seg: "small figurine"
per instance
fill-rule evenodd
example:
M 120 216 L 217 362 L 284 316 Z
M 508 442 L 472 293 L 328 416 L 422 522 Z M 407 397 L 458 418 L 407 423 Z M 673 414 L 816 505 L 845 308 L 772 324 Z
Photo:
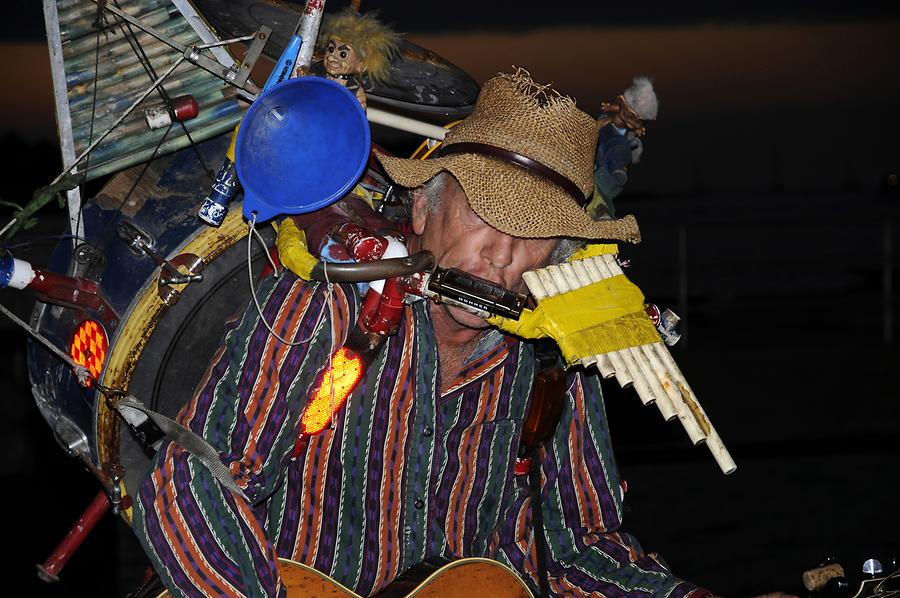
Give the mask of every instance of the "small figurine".
M 372 83 L 382 81 L 387 77 L 391 61 L 398 51 L 400 38 L 398 34 L 376 19 L 375 13 L 360 14 L 349 7 L 340 13 L 325 19 L 318 37 L 320 51 L 324 60 L 312 66 L 311 74 L 323 76 L 341 83 L 354 93 L 362 106 L 366 108 L 365 88 Z
M 645 135 L 644 121 L 656 119 L 658 108 L 658 101 L 651 81 L 645 77 L 635 77 L 632 85 L 621 95 L 617 97 L 615 103 L 602 102 L 601 110 L 605 115 L 598 120 L 601 126 L 611 121 L 619 130 L 625 129 L 633 131 L 636 137 Z
M 639 162 L 643 147 L 640 137 L 645 134 L 645 121 L 655 119 L 658 111 L 658 101 L 651 81 L 645 77 L 635 77 L 632 85 L 612 103 L 604 102 L 600 105 L 603 115 L 597 121 L 600 128 L 598 145 L 595 161 L 595 195 L 587 207 L 589 213 L 596 219 L 606 215 L 614 216 L 614 207 L 612 201 L 622 190 L 627 180 L 627 167 Z

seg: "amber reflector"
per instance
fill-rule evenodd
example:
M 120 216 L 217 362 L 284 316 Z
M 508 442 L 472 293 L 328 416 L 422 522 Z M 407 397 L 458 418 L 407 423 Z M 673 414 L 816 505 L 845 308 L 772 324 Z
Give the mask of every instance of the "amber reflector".
M 108 342 L 106 334 L 103 329 L 95 320 L 84 320 L 75 332 L 71 343 L 69 353 L 75 363 L 85 367 L 89 370 L 91 377 L 86 384 L 89 388 L 99 376 L 108 350 Z
M 300 433 L 306 435 L 313 435 L 322 432 L 331 422 L 332 414 L 340 410 L 348 397 L 363 376 L 363 366 L 360 357 L 344 346 L 333 356 L 331 368 L 325 371 L 321 382 L 311 395 L 310 400 L 301 417 L 300 424 Z

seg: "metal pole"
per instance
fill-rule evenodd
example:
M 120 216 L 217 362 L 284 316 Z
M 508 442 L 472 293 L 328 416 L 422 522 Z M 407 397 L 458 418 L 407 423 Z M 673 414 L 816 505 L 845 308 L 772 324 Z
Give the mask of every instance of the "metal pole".
M 382 125 L 423 136 L 431 139 L 442 140 L 448 131 L 440 126 L 387 112 L 376 108 L 368 107 L 366 110 L 367 117 L 370 122 Z
M 219 42 L 218 38 L 210 29 L 208 25 L 203 18 L 199 15 L 194 7 L 186 0 L 172 0 L 173 3 L 202 41 L 209 45 L 212 54 L 221 65 L 226 68 L 231 68 L 235 61 L 229 53 Z
M 292 76 L 297 76 L 300 69 L 308 68 L 311 64 L 321 22 L 324 14 L 325 0 L 307 0 L 298 28 L 297 33 L 303 41 L 296 62 L 294 72 Z
M 55 184 L 67 173 L 77 166 L 82 159 L 101 142 L 151 93 L 186 59 L 182 56 L 166 71 L 142 94 L 138 98 L 106 131 L 93 142 L 71 163 L 67 165 L 51 184 Z
M 54 98 L 57 120 L 57 126 L 63 163 L 70 163 L 74 160 L 75 152 L 71 118 L 69 109 L 64 62 L 59 26 L 59 19 L 55 0 L 44 0 L 43 5 L 54 92 Z M 78 238 L 84 237 L 84 225 L 80 218 L 81 200 L 80 189 L 77 187 L 67 192 L 67 203 L 69 214 L 70 230 L 75 244 Z M 13 223 L 9 223 L 3 230 L 5 232 Z
M 100 490 L 88 507 L 47 559 L 42 564 L 37 565 L 38 577 L 45 582 L 55 582 L 59 580 L 58 574 L 95 526 L 110 507 L 110 502 L 105 492 Z
M 885 217 L 883 224 L 883 340 L 886 345 L 891 345 L 893 342 L 893 283 L 892 276 L 893 272 L 892 247 L 892 221 L 890 217 Z

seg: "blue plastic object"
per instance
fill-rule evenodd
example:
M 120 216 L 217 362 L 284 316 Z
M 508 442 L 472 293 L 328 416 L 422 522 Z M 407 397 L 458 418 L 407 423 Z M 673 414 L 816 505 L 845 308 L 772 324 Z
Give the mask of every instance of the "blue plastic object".
M 244 190 L 243 213 L 245 218 L 261 222 L 282 214 L 297 214 L 311 212 L 329 205 L 345 195 L 359 179 L 367 163 L 370 150 L 370 129 L 363 109 L 353 94 L 338 83 L 320 77 L 300 77 L 279 83 L 259 96 L 246 113 L 240 127 L 235 150 L 235 162 L 238 178 Z
M 15 261 L 11 254 L 7 253 L 0 257 L 0 289 L 5 288 L 9 283 L 12 278 L 15 268 Z

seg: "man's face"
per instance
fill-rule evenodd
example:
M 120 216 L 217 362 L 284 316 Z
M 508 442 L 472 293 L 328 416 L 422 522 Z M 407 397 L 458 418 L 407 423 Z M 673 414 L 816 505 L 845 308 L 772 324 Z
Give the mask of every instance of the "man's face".
M 521 276 L 524 272 L 545 266 L 557 243 L 557 239 L 526 239 L 514 237 L 501 232 L 487 224 L 472 211 L 464 191 L 454 177 L 447 175 L 441 203 L 434 213 L 430 213 L 424 195 L 417 195 L 413 203 L 413 231 L 421 237 L 421 248 L 431 251 L 438 265 L 445 268 L 456 268 L 468 273 L 491 281 L 511 290 L 527 292 Z M 441 309 L 457 323 L 468 328 L 484 328 L 488 325 L 483 319 L 460 308 L 442 305 Z
M 329 40 L 325 50 L 324 64 L 326 72 L 332 76 L 354 74 L 361 72 L 362 68 L 362 60 L 356 50 L 345 41 L 338 37 L 334 37 Z

